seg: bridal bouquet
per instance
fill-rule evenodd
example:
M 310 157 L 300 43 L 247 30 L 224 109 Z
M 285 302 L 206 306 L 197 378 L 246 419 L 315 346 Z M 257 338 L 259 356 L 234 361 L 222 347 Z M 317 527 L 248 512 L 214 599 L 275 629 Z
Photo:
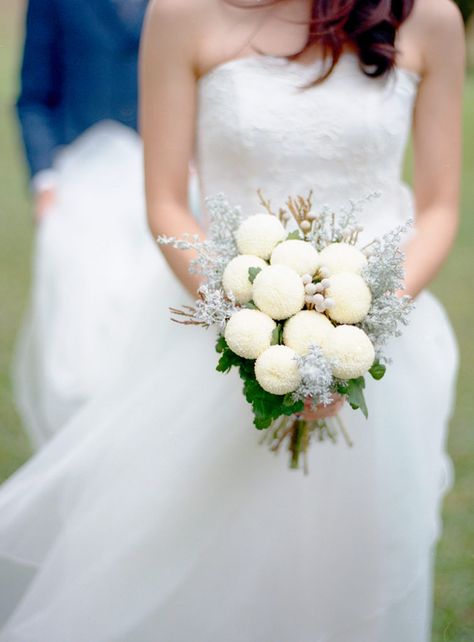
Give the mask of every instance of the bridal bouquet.
M 223 195 L 207 200 L 210 222 L 208 239 L 159 237 L 158 244 L 197 251 L 190 269 L 204 278 L 195 305 L 171 310 L 177 322 L 208 327 L 217 326 L 219 334 L 215 350 L 221 355 L 216 370 L 225 373 L 236 367 L 243 382 L 243 393 L 253 409 L 255 427 L 263 430 L 272 450 L 277 452 L 284 442 L 289 446 L 291 468 L 299 468 L 301 459 L 307 473 L 307 451 L 312 440 L 336 439 L 340 432 L 351 446 L 347 431 L 339 417 L 320 420 L 306 420 L 302 414 L 306 405 L 330 405 L 336 394 L 344 396 L 352 407 L 369 416 L 364 397 L 365 374 L 381 380 L 389 360 L 382 353 L 388 337 L 400 335 L 400 326 L 406 323 L 412 304 L 410 297 L 396 295 L 403 282 L 403 255 L 399 247 L 406 226 L 401 226 L 362 248 L 357 247 L 361 229 L 356 217 L 362 203 L 350 203 L 350 207 L 337 214 L 327 208 L 315 211 L 311 196 L 289 198 L 285 207 L 273 213 L 270 203 L 259 192 L 260 202 L 265 211 L 245 218 L 240 209 L 231 207 Z

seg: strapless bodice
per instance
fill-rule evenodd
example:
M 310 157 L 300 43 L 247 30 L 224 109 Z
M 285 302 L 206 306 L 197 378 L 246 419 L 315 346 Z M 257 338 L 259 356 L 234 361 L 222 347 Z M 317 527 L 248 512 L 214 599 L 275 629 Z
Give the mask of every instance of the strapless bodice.
M 201 77 L 198 88 L 198 115 L 196 149 L 198 171 L 204 196 L 224 192 L 234 204 L 240 204 L 249 214 L 258 209 L 257 190 L 261 189 L 276 206 L 282 204 L 289 194 L 304 194 L 313 188 L 316 203 L 337 208 L 378 191 L 382 197 L 363 206 L 362 223 L 370 228 L 370 234 L 378 233 L 413 215 L 410 194 L 401 177 L 404 152 L 411 125 L 413 107 L 419 79 L 414 72 L 399 67 L 387 77 L 377 79 L 369 78 L 360 70 L 358 56 L 345 52 L 329 78 L 320 84 L 304 88 L 319 72 L 318 64 L 309 66 L 299 62 L 268 56 L 241 58 L 220 65 Z

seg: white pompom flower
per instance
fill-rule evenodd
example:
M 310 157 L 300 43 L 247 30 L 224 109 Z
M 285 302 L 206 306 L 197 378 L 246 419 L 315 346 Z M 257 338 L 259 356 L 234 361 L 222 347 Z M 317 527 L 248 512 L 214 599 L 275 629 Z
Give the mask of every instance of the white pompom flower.
M 241 254 L 246 254 L 255 255 L 265 260 L 269 259 L 273 250 L 278 243 L 284 240 L 287 236 L 287 232 L 277 217 L 267 214 L 257 214 L 246 219 L 241 223 L 235 234 L 235 237 L 238 249 Z
M 295 391 L 301 383 L 301 376 L 296 362 L 297 355 L 293 350 L 286 346 L 280 345 L 275 345 L 262 352 L 255 363 L 255 373 L 257 381 L 264 390 L 275 395 L 284 395 Z
M 375 357 L 375 353 L 374 346 L 365 332 L 360 328 L 350 325 L 341 325 L 336 327 L 329 333 L 326 336 L 322 343 L 321 347 L 323 354 L 329 361 L 333 363 L 333 375 L 342 379 L 350 379 L 362 376 L 368 371 L 373 364 Z
M 283 338 L 284 344 L 292 349 L 301 356 L 308 354 L 311 345 L 321 346 L 322 342 L 326 336 L 334 327 L 330 320 L 324 314 L 311 310 L 302 310 L 286 321 L 283 333 Z
M 223 287 L 227 295 L 233 295 L 237 303 L 244 304 L 250 301 L 252 297 L 252 284 L 249 279 L 249 268 L 265 268 L 268 264 L 259 257 L 250 255 L 238 255 L 229 262 L 224 271 L 222 281 Z
M 253 284 L 253 290 L 252 297 L 255 304 L 259 309 L 267 314 L 272 318 L 278 320 L 286 319 L 300 311 L 303 308 L 305 300 L 305 292 L 303 283 L 301 277 L 293 270 L 287 266 L 279 265 L 273 265 L 265 268 L 257 274 Z
M 350 244 L 343 242 L 338 243 L 333 243 L 329 245 L 320 252 L 320 264 L 328 268 L 331 275 L 343 272 L 351 272 L 360 274 L 367 263 L 367 258 L 364 253 Z
M 264 351 L 271 346 L 272 338 L 272 334 L 276 326 L 275 322 L 267 315 L 260 311 L 244 309 L 234 313 L 227 323 L 224 334 L 226 342 L 231 350 L 241 357 L 248 359 L 255 359 Z
M 313 276 L 316 272 L 320 264 L 319 255 L 316 249 L 308 242 L 301 240 L 294 239 L 284 241 L 276 246 L 272 253 L 270 261 L 272 265 L 285 265 L 293 269 L 301 276 L 309 275 Z
M 330 277 L 330 286 L 326 291 L 326 295 L 333 301 L 333 305 L 328 309 L 328 313 L 331 319 L 338 323 L 349 324 L 357 323 L 363 320 L 366 316 L 370 308 L 372 300 L 371 292 L 364 280 L 360 275 L 348 272 L 341 272 Z

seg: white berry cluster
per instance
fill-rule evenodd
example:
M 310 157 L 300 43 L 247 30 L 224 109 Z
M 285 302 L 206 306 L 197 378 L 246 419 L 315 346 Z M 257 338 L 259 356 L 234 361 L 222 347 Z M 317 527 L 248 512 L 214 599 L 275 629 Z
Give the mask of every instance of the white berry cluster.
M 255 377 L 264 390 L 273 394 L 282 395 L 296 391 L 303 380 L 297 364 L 317 345 L 327 360 L 333 364 L 333 376 L 343 379 L 358 377 L 366 373 L 373 363 L 375 354 L 373 345 L 364 331 L 354 326 L 365 318 L 371 306 L 371 292 L 361 275 L 367 263 L 366 255 L 349 243 L 341 242 L 329 244 L 319 252 L 310 241 L 290 237 L 278 218 L 269 214 L 258 214 L 245 219 L 236 230 L 235 239 L 239 254 L 228 263 L 223 274 L 222 283 L 226 294 L 238 304 L 249 307 L 240 309 L 232 315 L 226 326 L 224 335 L 230 349 L 243 358 L 255 360 Z M 278 345 L 281 331 L 283 345 Z
M 330 273 L 329 269 L 324 264 L 317 270 L 316 281 L 313 274 L 307 273 L 302 276 L 302 280 L 305 287 L 305 302 L 309 307 L 313 306 L 317 311 L 321 313 L 332 308 L 334 305 L 334 301 L 328 294 L 328 290 L 331 284 L 329 277 Z

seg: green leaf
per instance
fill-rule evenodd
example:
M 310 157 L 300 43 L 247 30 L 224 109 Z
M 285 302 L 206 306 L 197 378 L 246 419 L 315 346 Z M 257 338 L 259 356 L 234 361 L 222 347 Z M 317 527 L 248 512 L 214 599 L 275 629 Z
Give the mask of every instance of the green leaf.
M 375 362 L 369 370 L 369 372 L 374 379 L 378 380 L 382 379 L 386 372 L 386 366 L 383 364 L 376 362 Z
M 227 373 L 232 368 L 233 364 L 231 359 L 228 353 L 226 351 L 220 358 L 216 367 L 216 370 L 220 372 Z
M 293 393 L 289 393 L 283 396 L 282 403 L 282 414 L 288 415 L 295 414 L 304 410 L 304 401 L 295 401 L 293 398 Z
M 234 366 L 238 367 L 240 376 L 243 382 L 243 391 L 247 402 L 251 404 L 254 415 L 255 428 L 262 429 L 268 428 L 274 420 L 281 416 L 289 416 L 303 410 L 305 404 L 301 401 L 294 402 L 291 394 L 285 395 L 274 395 L 264 390 L 257 381 L 255 377 L 255 361 L 239 357 L 229 347 L 224 337 L 219 337 L 216 343 L 216 349 L 221 355 L 216 368 L 219 372 L 227 373 Z M 283 326 L 280 324 L 280 332 Z
M 304 408 L 304 402 L 302 401 L 299 401 L 295 402 L 291 405 L 287 406 L 283 404 L 280 409 L 280 414 L 287 416 L 290 416 L 299 413 L 303 412 Z
M 218 353 L 222 353 L 228 346 L 224 336 L 220 336 L 217 341 L 216 344 L 216 348 L 215 348 Z
M 263 397 L 256 397 L 252 402 L 253 409 L 256 419 L 267 419 L 272 417 L 271 401 L 269 405 L 267 398 Z
M 250 309 L 257 310 L 258 309 L 256 305 L 255 305 L 253 301 L 249 301 L 242 307 L 248 308 L 246 309 Z
M 269 428 L 273 420 L 272 418 L 261 418 L 255 417 L 254 422 L 255 427 L 260 430 Z
M 291 232 L 290 232 L 287 237 L 287 240 L 301 240 L 301 235 L 299 230 L 295 230 Z
M 226 373 L 230 371 L 233 366 L 240 366 L 242 361 L 246 361 L 240 357 L 233 352 L 229 347 L 224 337 L 220 337 L 217 341 L 216 346 L 216 351 L 221 354 L 221 356 L 216 367 L 217 371 Z
M 275 328 L 272 333 L 271 345 L 278 345 L 282 343 L 283 331 L 283 325 L 277 323 L 276 327 Z
M 347 384 L 339 381 L 336 386 L 336 392 L 342 395 L 346 395 L 348 391 L 348 387 Z
M 248 270 L 248 276 L 250 283 L 254 284 L 253 283 L 258 273 L 262 271 L 262 268 L 256 267 L 250 267 Z
M 248 403 L 252 403 L 254 399 L 260 397 L 262 390 L 255 378 L 249 378 L 244 381 L 244 394 Z
M 244 381 L 251 378 L 255 377 L 254 368 L 256 363 L 252 360 L 242 359 L 239 365 L 239 375 Z
M 363 377 L 359 377 L 359 378 L 348 380 L 346 390 L 344 394 L 346 394 L 349 403 L 353 409 L 360 409 L 366 418 L 368 417 L 368 411 L 363 391 L 365 387 L 365 381 Z

